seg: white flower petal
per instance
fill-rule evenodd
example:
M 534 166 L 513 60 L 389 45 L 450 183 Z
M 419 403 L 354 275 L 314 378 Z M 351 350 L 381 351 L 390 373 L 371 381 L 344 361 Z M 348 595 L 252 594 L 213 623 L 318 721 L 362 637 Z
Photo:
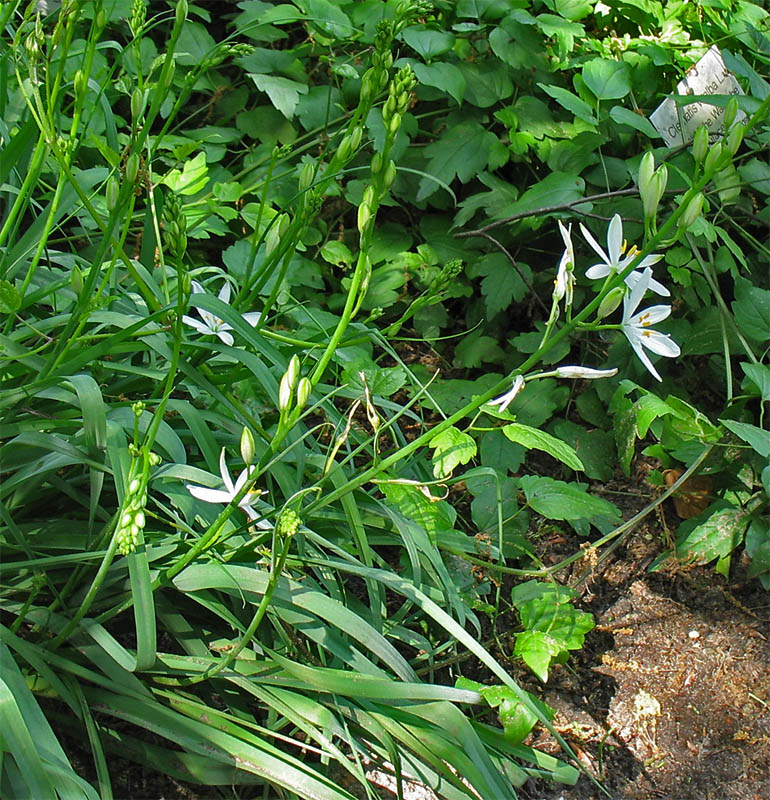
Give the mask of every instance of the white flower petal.
M 261 312 L 248 312 L 242 315 L 243 319 L 250 325 L 254 328 L 261 318 Z
M 191 281 L 192 293 L 206 293 L 204 288 L 198 281 Z
M 607 255 L 587 228 L 581 223 L 580 224 L 581 232 L 588 243 L 600 257 L 605 264 L 610 263 Z
M 219 339 L 228 346 L 232 346 L 234 343 L 234 339 L 232 335 L 224 329 L 220 328 L 216 333 Z
M 640 341 L 642 345 L 659 355 L 667 357 L 678 357 L 681 351 L 679 347 L 669 335 L 653 330 L 645 330 L 641 332 Z
M 225 304 L 229 304 L 231 290 L 229 282 L 226 279 L 223 285 L 218 294 L 218 298 Z
M 622 220 L 619 214 L 615 214 L 609 223 L 607 235 L 607 242 L 609 261 L 613 266 L 618 264 L 622 253 L 623 237 L 623 229 Z
M 631 321 L 631 325 L 640 326 L 646 328 L 669 317 L 671 311 L 671 307 L 666 305 L 655 305 L 647 308 L 635 315 Z
M 186 484 L 185 487 L 190 493 L 194 497 L 209 503 L 226 504 L 232 500 L 232 496 L 229 492 L 221 490 L 216 490 L 204 487 Z
M 648 289 L 655 292 L 660 295 L 665 297 L 670 296 L 669 290 L 662 284 L 653 278 L 650 278 Z M 625 279 L 625 283 L 632 289 L 642 277 L 642 273 L 633 270 Z
M 610 274 L 611 268 L 606 264 L 597 264 L 588 268 L 585 274 L 588 278 L 593 280 L 603 278 Z
M 488 402 L 488 405 L 500 405 L 500 411 L 505 411 L 524 386 L 525 382 L 523 376 L 517 374 L 512 387 L 508 392 L 493 400 Z
M 226 452 L 224 447 L 221 449 L 219 461 L 220 475 L 225 486 L 231 497 L 235 494 L 234 488 L 226 462 Z
M 209 335 L 215 333 L 207 325 L 200 321 L 194 318 L 189 316 L 183 315 L 182 320 L 184 323 L 194 328 L 199 332 L 205 335 Z
M 647 268 L 638 279 L 636 283 L 632 288 L 631 293 L 624 298 L 624 323 L 630 316 L 634 314 L 647 290 L 652 272 L 650 268 Z
M 629 339 L 630 343 L 636 354 L 646 368 L 658 381 L 662 381 L 661 377 L 654 367 L 648 356 L 646 354 L 641 344 L 638 340 Z

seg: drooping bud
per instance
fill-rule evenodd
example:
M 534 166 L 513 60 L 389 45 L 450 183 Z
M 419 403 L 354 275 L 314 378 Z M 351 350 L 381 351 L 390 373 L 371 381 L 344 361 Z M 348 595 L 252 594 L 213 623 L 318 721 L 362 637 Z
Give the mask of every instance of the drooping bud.
M 554 372 L 554 377 L 561 378 L 594 380 L 613 376 L 617 374 L 618 370 L 617 368 L 601 370 L 579 366 L 560 366 Z

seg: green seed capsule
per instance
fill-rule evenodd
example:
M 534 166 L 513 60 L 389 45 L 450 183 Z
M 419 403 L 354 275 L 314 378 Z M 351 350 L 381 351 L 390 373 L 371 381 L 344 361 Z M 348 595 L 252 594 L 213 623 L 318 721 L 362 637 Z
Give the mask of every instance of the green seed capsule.
M 129 184 L 134 185 L 137 179 L 140 163 L 139 155 L 136 153 L 131 153 L 126 162 L 125 174 L 126 180 Z

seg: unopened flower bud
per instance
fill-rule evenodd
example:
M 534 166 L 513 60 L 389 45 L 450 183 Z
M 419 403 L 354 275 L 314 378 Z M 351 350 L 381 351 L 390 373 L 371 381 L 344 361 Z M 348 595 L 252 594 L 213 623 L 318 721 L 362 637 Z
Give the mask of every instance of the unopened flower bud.
M 106 184 L 105 195 L 106 204 L 109 211 L 114 210 L 118 203 L 119 191 L 119 183 L 117 177 L 114 175 L 110 175 L 107 180 Z
M 726 131 L 729 131 L 736 117 L 739 108 L 737 97 L 731 97 L 726 106 L 723 120 Z
M 602 319 L 613 313 L 620 305 L 626 292 L 625 286 L 616 286 L 603 298 L 597 311 L 597 318 Z
M 664 163 L 655 171 L 650 180 L 647 192 L 642 194 L 644 213 L 646 218 L 653 218 L 657 213 L 660 201 L 667 185 L 668 173 L 667 167 Z
M 159 466 L 162 461 L 161 457 L 155 452 L 151 452 L 148 457 L 148 461 L 151 466 Z M 146 501 L 146 494 L 143 500 L 143 506 Z
M 397 112 L 394 113 L 387 126 L 389 135 L 393 138 L 396 134 L 401 124 L 401 114 Z
M 297 387 L 296 396 L 297 409 L 300 410 L 305 406 L 310 396 L 312 389 L 312 383 L 306 376 L 300 379 Z
M 360 144 L 362 139 L 362 135 L 363 131 L 361 126 L 355 126 L 349 134 L 350 138 L 351 150 L 356 151 Z
M 704 125 L 700 125 L 696 130 L 693 139 L 692 152 L 694 160 L 699 164 L 702 163 L 708 152 L 709 140 L 708 128 Z
M 726 149 L 731 155 L 735 155 L 743 139 L 745 131 L 745 126 L 741 123 L 737 123 L 730 129 L 725 142 Z
M 581 366 L 563 366 L 557 368 L 554 372 L 554 377 L 560 378 L 579 379 L 586 379 L 590 380 L 611 377 L 617 374 L 618 370 L 617 368 L 602 370 L 589 368 Z
M 389 188 L 392 184 L 396 177 L 397 172 L 395 164 L 393 160 L 389 160 L 388 164 L 385 170 L 383 177 L 383 183 L 385 188 Z
M 371 219 L 372 214 L 369 205 L 363 203 L 358 207 L 357 222 L 357 226 L 359 233 L 363 233 L 365 230 Z
M 346 162 L 350 157 L 352 152 L 351 137 L 349 134 L 343 137 L 337 149 L 336 155 L 341 161 Z
M 279 411 L 282 413 L 286 412 L 290 408 L 292 396 L 292 388 L 288 379 L 288 373 L 285 373 L 281 380 L 279 388 Z
M 382 153 L 377 152 L 373 155 L 370 168 L 373 175 L 380 173 L 383 167 L 383 158 Z
M 640 192 L 643 198 L 649 189 L 649 185 L 655 170 L 655 163 L 654 154 L 648 150 L 643 155 L 640 163 L 638 175 L 638 184 Z
M 289 382 L 290 389 L 293 390 L 296 386 L 300 370 L 300 359 L 295 353 L 290 360 L 286 373 L 287 378 Z
M 138 153 L 131 153 L 126 162 L 125 175 L 127 182 L 132 185 L 135 184 L 138 174 L 140 162 Z
M 703 194 L 699 192 L 696 196 L 691 199 L 678 221 L 679 229 L 686 230 L 692 226 L 699 216 L 702 210 L 704 199 Z
M 138 122 L 144 111 L 146 99 L 144 91 L 136 87 L 131 96 L 130 106 L 132 118 L 135 122 Z
M 188 12 L 188 4 L 187 0 L 178 0 L 176 7 L 176 16 L 175 20 L 177 26 L 182 24 L 186 19 Z
M 70 273 L 70 283 L 77 296 L 82 293 L 84 285 L 82 273 L 78 266 L 74 265 Z
M 300 193 L 311 187 L 315 174 L 315 166 L 313 162 L 309 161 L 304 164 L 304 165 L 300 172 L 298 180 L 298 186 Z
M 725 149 L 722 142 L 716 142 L 714 146 L 709 150 L 706 156 L 704 166 L 704 170 L 707 174 L 712 173 L 723 158 L 725 153 Z
M 255 442 L 254 437 L 251 431 L 248 427 L 244 426 L 242 430 L 240 441 L 240 452 L 243 462 L 247 467 L 253 463 L 255 455 Z

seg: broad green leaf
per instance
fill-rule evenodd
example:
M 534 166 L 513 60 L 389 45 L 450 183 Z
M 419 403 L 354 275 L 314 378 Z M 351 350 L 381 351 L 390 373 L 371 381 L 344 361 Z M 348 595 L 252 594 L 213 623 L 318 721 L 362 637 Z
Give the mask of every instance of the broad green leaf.
M 342 10 L 339 3 L 334 3 L 329 0 L 304 0 L 300 5 L 305 5 L 308 20 L 324 34 L 334 39 L 350 40 L 354 33 L 354 29 L 348 17 Z
M 500 218 L 507 217 L 553 206 L 575 202 L 584 196 L 585 188 L 585 183 L 583 179 L 573 174 L 560 172 L 555 172 L 548 175 L 541 181 L 523 193 L 517 201 L 498 210 L 496 216 Z M 544 219 L 548 215 L 544 214 L 540 217 Z
M 518 479 L 520 487 L 524 492 L 528 505 L 536 512 L 549 519 L 568 520 L 589 519 L 599 516 L 610 517 L 614 519 L 620 519 L 619 510 L 614 504 L 589 494 L 577 485 L 541 476 L 524 476 Z
M 631 91 L 631 84 L 628 67 L 624 62 L 599 58 L 584 63 L 581 75 L 586 85 L 599 100 L 619 99 L 624 97 Z
M 429 447 L 434 450 L 433 457 L 433 468 L 434 476 L 439 479 L 449 477 L 458 464 L 465 464 L 476 455 L 477 450 L 475 442 L 472 437 L 452 426 L 433 437 L 429 443 Z
M 744 509 L 733 506 L 714 511 L 706 521 L 697 525 L 678 541 L 676 547 L 676 557 L 689 563 L 706 564 L 716 559 L 725 559 L 742 541 L 750 519 L 749 515 Z
M 749 577 L 759 577 L 766 589 L 770 588 L 770 523 L 767 517 L 752 520 L 746 533 L 745 540 L 745 549 L 751 560 L 748 569 Z
M 751 424 L 733 420 L 725 419 L 720 419 L 720 422 L 729 430 L 751 446 L 759 455 L 765 458 L 770 458 L 770 431 L 763 429 Z
M 763 400 L 767 401 L 770 400 L 770 367 L 763 364 L 742 362 L 741 366 L 748 379 L 752 381 L 757 387 Z
M 584 470 L 583 464 L 572 447 L 548 433 L 539 429 L 518 423 L 513 423 L 504 427 L 503 432 L 508 439 L 523 446 L 528 449 L 537 449 L 548 453 L 574 470 Z
M 493 146 L 498 141 L 496 136 L 482 127 L 477 121 L 466 121 L 453 126 L 443 134 L 439 140 L 427 146 L 424 152 L 428 160 L 426 171 L 444 183 L 449 184 L 456 178 L 465 183 L 476 177 L 477 173 L 487 167 Z M 438 187 L 435 181 L 426 177 L 421 180 L 416 200 L 420 202 L 435 192 Z
M 767 342 L 770 338 L 770 291 L 753 285 L 746 279 L 736 278 L 735 292 L 736 298 L 731 305 L 738 327 L 743 334 L 754 341 L 761 343 Z
M 498 710 L 498 717 L 502 725 L 506 739 L 514 743 L 519 743 L 523 741 L 538 721 L 538 717 L 523 704 L 510 688 L 504 685 L 486 685 L 464 677 L 458 677 L 455 682 L 455 688 L 477 691 L 490 707 Z M 535 696 L 530 694 L 530 699 L 541 708 L 543 714 L 552 719 L 555 713 L 552 709 L 542 703 Z
M 451 96 L 458 104 L 462 103 L 466 87 L 466 80 L 462 72 L 456 65 L 446 62 L 442 62 L 434 64 L 423 64 L 416 62 L 411 65 L 420 85 L 430 86 L 442 90 Z
M 350 266 L 353 261 L 353 256 L 349 248 L 342 242 L 335 240 L 329 240 L 322 247 L 320 253 L 322 257 L 326 262 L 336 266 Z
M 582 648 L 585 634 L 595 626 L 591 614 L 576 609 L 569 603 L 573 593 L 570 589 L 558 585 L 533 581 L 528 581 L 512 589 L 512 601 L 520 615 L 525 632 L 516 634 L 515 654 L 520 656 L 543 682 L 547 682 L 550 664 L 555 661 L 561 662 L 565 660 L 569 651 Z
M 495 59 L 489 59 L 478 63 L 460 62 L 459 67 L 466 82 L 465 101 L 480 108 L 488 108 L 511 96 L 515 92 L 508 67 Z
M 540 88 L 556 100 L 559 104 L 579 118 L 593 125 L 597 125 L 597 120 L 593 113 L 593 109 L 584 101 L 576 95 L 568 90 L 558 86 L 539 83 Z
M 556 39 L 558 46 L 557 50 L 560 57 L 566 57 L 574 48 L 574 43 L 575 37 L 580 37 L 584 35 L 585 31 L 583 25 L 552 14 L 541 14 L 536 17 L 536 24 L 545 35 Z
M 387 483 L 383 482 L 379 485 L 389 504 L 394 507 L 409 520 L 424 529 L 431 542 L 435 545 L 443 531 L 452 531 L 456 517 L 456 513 L 450 504 L 444 501 L 434 501 L 425 494 L 418 485 Z
M 180 65 L 189 66 L 202 64 L 214 51 L 217 45 L 214 39 L 203 24 L 187 20 L 184 24 L 175 49 L 174 61 Z
M 609 113 L 610 118 L 617 123 L 629 126 L 643 133 L 652 139 L 661 138 L 660 134 L 657 130 L 647 118 L 625 107 L 616 105 L 612 107 Z
M 427 28 L 421 25 L 407 27 L 401 34 L 401 38 L 427 62 L 451 50 L 455 40 L 454 35 L 448 31 Z
M 287 119 L 292 118 L 300 96 L 308 93 L 308 87 L 304 84 L 278 76 L 249 73 L 247 74 L 254 82 L 259 89 L 267 94 L 275 108 Z
M 545 4 L 553 11 L 568 20 L 575 21 L 582 19 L 592 12 L 595 4 L 589 0 L 545 0 Z
M 168 186 L 175 194 L 188 195 L 193 195 L 203 190 L 208 182 L 208 168 L 206 162 L 206 156 L 205 152 L 201 152 L 192 159 L 185 162 L 182 171 L 173 168 L 160 182 Z
M 481 289 L 490 318 L 509 307 L 512 302 L 519 302 L 524 298 L 529 290 L 526 280 L 530 280 L 533 272 L 529 266 L 521 261 L 517 261 L 515 268 L 504 254 L 496 252 L 483 255 L 474 266 L 474 273 L 485 275 L 481 283 Z

